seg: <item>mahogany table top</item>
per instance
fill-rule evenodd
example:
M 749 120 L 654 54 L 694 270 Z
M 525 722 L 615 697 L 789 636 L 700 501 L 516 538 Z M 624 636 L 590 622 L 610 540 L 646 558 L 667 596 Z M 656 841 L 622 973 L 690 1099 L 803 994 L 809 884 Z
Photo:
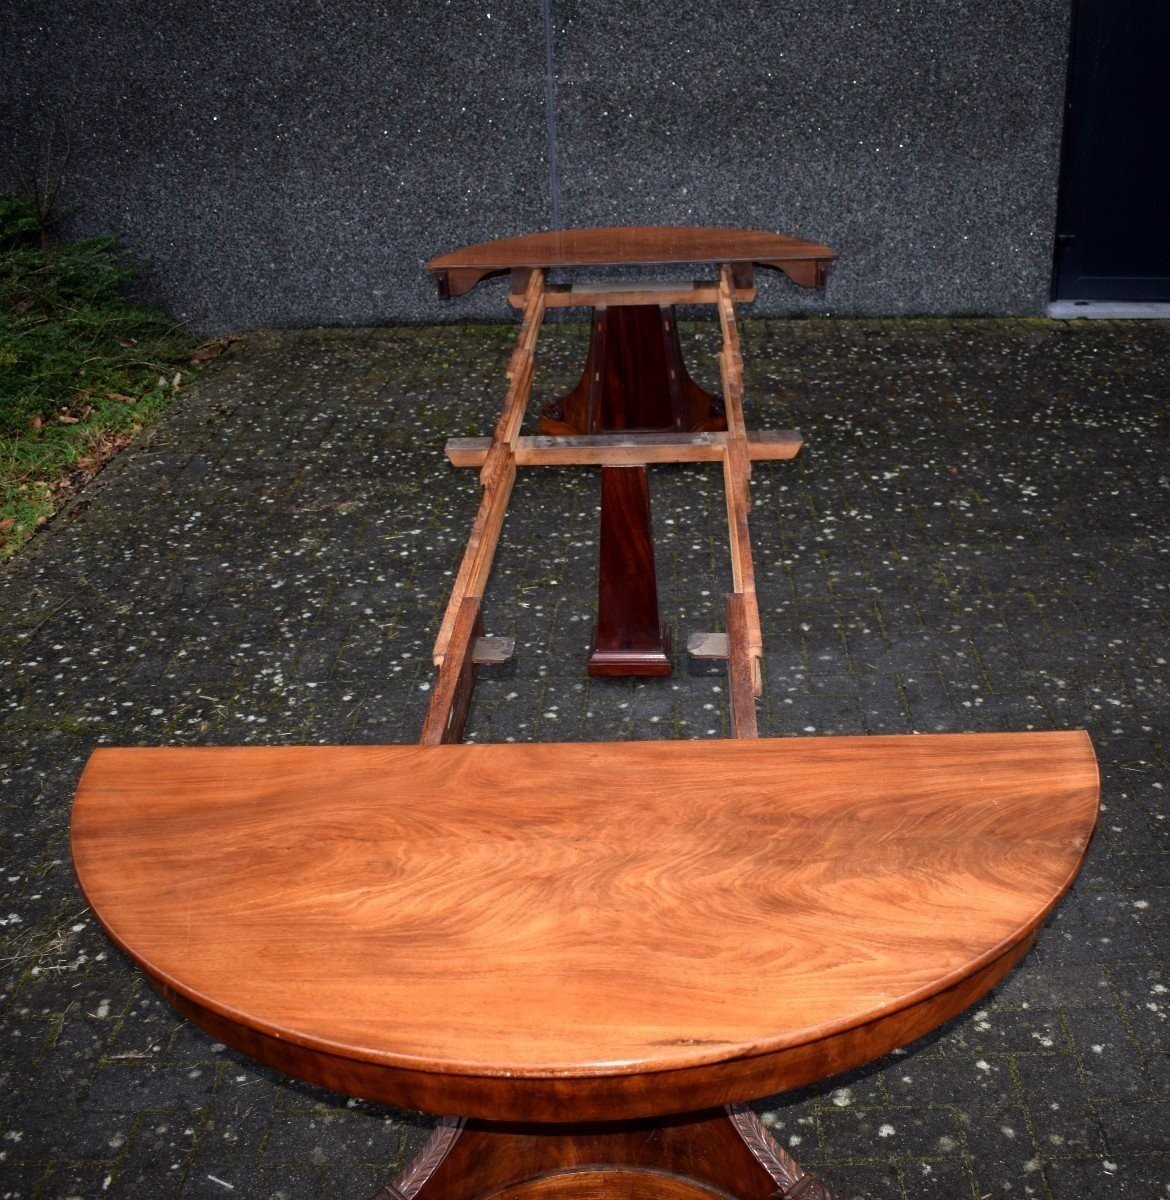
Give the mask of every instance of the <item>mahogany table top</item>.
M 714 227 L 652 226 L 648 227 L 598 227 L 541 232 L 475 244 L 435 257 L 427 265 L 431 274 L 447 282 L 450 296 L 463 294 L 485 276 L 510 269 L 624 265 L 755 263 L 791 270 L 799 264 L 820 264 L 822 269 L 835 260 L 835 252 L 825 245 L 776 233 Z
M 1012 966 L 1076 873 L 1094 828 L 1099 784 L 1088 736 L 1077 732 L 581 744 L 97 749 L 78 787 L 72 829 L 74 861 L 85 895 L 107 931 L 164 992 L 214 1033 L 256 1054 L 253 1035 L 281 1048 L 266 1058 L 288 1069 L 285 1047 L 362 1068 L 345 1082 L 357 1094 L 466 1115 L 522 1116 L 569 1087 L 612 1116 L 680 1109 L 680 1086 L 720 1103 L 807 1081 L 903 1044 L 974 1000 Z

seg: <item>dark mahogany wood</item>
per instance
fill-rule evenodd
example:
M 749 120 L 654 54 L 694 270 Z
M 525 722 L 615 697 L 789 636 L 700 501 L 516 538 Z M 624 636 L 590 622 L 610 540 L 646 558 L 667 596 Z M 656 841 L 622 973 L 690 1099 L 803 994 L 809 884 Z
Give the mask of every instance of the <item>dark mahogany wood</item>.
M 514 289 L 522 283 L 517 273 L 541 267 L 579 267 L 583 266 L 733 263 L 737 287 L 750 287 L 753 264 L 775 267 L 801 286 L 823 286 L 827 269 L 837 256 L 824 245 L 778 234 L 729 228 L 654 226 L 650 227 L 604 227 L 543 232 L 476 244 L 436 257 L 427 264 L 442 296 L 459 296 L 469 291 L 484 277 L 513 271 Z
M 824 1184 L 804 1171 L 772 1138 L 752 1110 L 743 1104 L 727 1108 L 631 1122 L 554 1125 L 514 1124 L 444 1119 L 412 1163 L 373 1200 L 473 1200 L 488 1195 L 573 1200 L 621 1196 L 636 1200 L 722 1200 L 729 1195 L 744 1200 L 766 1200 L 800 1196 L 807 1200 L 832 1200 Z
M 726 430 L 722 400 L 694 384 L 683 362 L 673 307 L 650 304 L 601 308 L 594 311 L 589 348 L 581 379 L 570 394 L 542 408 L 541 434 L 554 436 L 663 431 L 695 433 Z M 598 617 L 587 669 L 590 676 L 665 676 L 671 673 L 669 631 L 659 619 L 647 476 L 645 466 L 602 468 Z
M 601 508 L 598 589 L 598 616 L 587 668 L 590 676 L 668 676 L 671 672 L 670 631 L 659 619 L 647 475 L 644 466 L 618 466 L 601 468 Z
M 682 358 L 673 307 L 650 304 L 599 309 L 594 311 L 589 348 L 581 379 L 571 393 L 542 407 L 540 428 L 543 435 L 595 434 L 626 431 L 667 431 L 696 432 L 726 430 L 722 399 L 703 390 L 690 377 Z

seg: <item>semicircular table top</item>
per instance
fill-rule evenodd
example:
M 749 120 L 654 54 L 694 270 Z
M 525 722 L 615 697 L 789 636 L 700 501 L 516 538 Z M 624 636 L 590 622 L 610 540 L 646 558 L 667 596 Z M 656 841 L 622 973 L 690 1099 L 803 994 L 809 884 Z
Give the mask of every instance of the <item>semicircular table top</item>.
M 450 295 L 462 295 L 487 275 L 515 268 L 540 268 L 624 265 L 644 266 L 675 263 L 757 263 L 790 270 L 799 264 L 819 263 L 823 269 L 835 260 L 837 254 L 825 245 L 781 234 L 721 227 L 672 226 L 642 226 L 634 227 L 599 227 L 546 231 L 473 244 L 430 259 L 426 269 L 446 286 Z
M 222 1039 L 278 1066 L 354 1093 L 436 1111 L 521 1119 L 569 1096 L 582 1114 L 632 1115 L 682 1110 L 681 1096 L 722 1104 L 809 1081 L 904 1044 L 975 1000 L 1016 963 L 1078 870 L 1096 823 L 1097 766 L 1086 734 L 1077 732 L 578 744 L 98 749 L 79 786 L 72 822 L 73 859 L 87 900 L 111 936 L 179 1009 Z

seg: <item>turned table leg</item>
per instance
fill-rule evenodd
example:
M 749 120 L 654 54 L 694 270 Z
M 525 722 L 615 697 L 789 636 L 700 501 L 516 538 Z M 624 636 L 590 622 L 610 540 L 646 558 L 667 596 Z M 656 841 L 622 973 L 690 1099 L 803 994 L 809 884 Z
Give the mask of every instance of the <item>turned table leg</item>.
M 634 1200 L 833 1200 L 823 1182 L 803 1170 L 772 1138 L 753 1111 L 744 1104 L 692 1114 L 624 1122 L 557 1125 L 516 1124 L 446 1118 L 406 1169 L 371 1200 L 534 1200 L 596 1200 L 616 1196 Z

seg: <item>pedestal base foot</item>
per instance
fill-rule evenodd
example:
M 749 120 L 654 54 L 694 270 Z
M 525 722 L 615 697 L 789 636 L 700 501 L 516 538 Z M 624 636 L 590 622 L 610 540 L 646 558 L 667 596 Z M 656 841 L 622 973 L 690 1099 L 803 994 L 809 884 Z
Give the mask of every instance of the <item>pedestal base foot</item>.
M 625 1122 L 554 1125 L 515 1124 L 445 1118 L 425 1146 L 395 1181 L 381 1190 L 373 1200 L 563 1200 L 718 1200 L 834 1200 L 826 1185 L 806 1172 L 775 1142 L 750 1107 L 735 1105 L 693 1114 Z
M 589 676 L 665 676 L 671 673 L 669 630 L 660 624 L 659 618 L 647 475 L 645 466 L 602 467 L 601 474 L 601 506 L 598 617 L 587 667 Z

